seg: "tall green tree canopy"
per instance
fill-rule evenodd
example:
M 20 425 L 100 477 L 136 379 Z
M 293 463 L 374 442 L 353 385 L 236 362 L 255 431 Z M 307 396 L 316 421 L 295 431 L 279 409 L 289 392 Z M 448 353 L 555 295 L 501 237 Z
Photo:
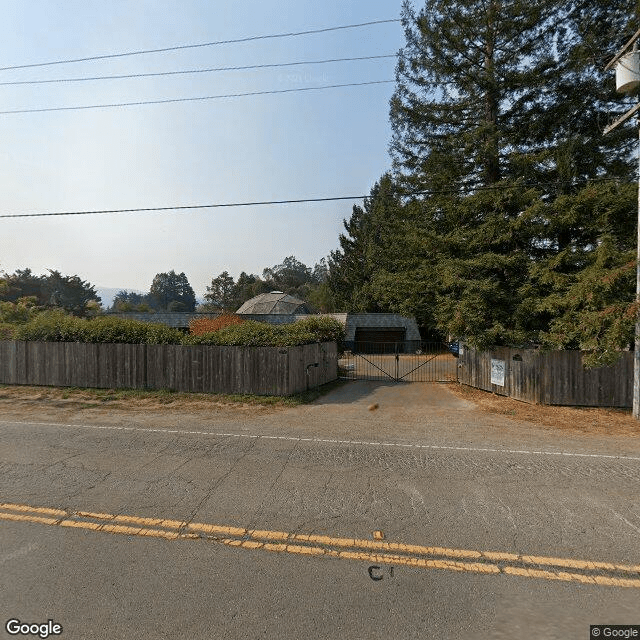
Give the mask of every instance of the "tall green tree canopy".
M 195 294 L 184 272 L 178 274 L 173 270 L 167 273 L 158 273 L 154 278 L 150 290 L 150 295 L 154 308 L 160 310 L 179 311 L 183 311 L 187 312 L 194 311 L 196 302 Z
M 39 304 L 44 305 L 44 296 L 42 290 L 43 281 L 47 276 L 38 276 L 32 273 L 31 269 L 27 268 L 22 270 L 18 269 L 13 274 L 4 274 L 3 279 L 5 286 L 5 290 L 1 294 L 3 300 L 10 302 L 15 302 L 19 299 L 25 297 L 35 297 Z
M 624 238 L 635 238 L 635 123 L 629 122 L 605 138 L 602 133 L 606 123 L 627 109 L 634 99 L 616 96 L 614 78 L 602 72 L 606 63 L 637 28 L 638 6 L 635 0 L 544 0 L 534 3 L 517 0 L 428 0 L 416 11 L 407 0 L 401 13 L 406 39 L 396 70 L 396 90 L 390 104 L 392 173 L 381 178 L 362 207 L 356 205 L 339 239 L 340 248 L 331 254 L 328 282 L 337 300 L 353 311 L 393 311 L 414 315 L 425 330 L 465 338 L 479 346 L 540 342 L 554 347 L 591 349 L 601 354 L 627 346 L 633 315 L 630 248 Z
M 223 271 L 220 275 L 212 279 L 211 284 L 206 288 L 207 292 L 204 297 L 208 304 L 215 310 L 226 312 L 232 312 L 236 310 L 235 303 L 235 283 L 233 278 L 227 271 Z
M 604 125 L 615 111 L 625 109 L 609 77 L 602 75 L 605 57 L 636 30 L 632 21 L 638 10 L 634 0 L 527 1 L 519 0 L 464 0 L 454 3 L 443 0 L 428 0 L 419 13 L 405 0 L 402 17 L 406 40 L 399 57 L 390 114 L 393 133 L 391 148 L 394 165 L 408 191 L 457 191 L 475 185 L 492 185 L 503 180 L 519 180 L 528 184 L 544 182 L 543 192 L 554 194 L 586 178 L 610 174 L 630 178 L 633 163 L 628 154 L 635 137 L 632 124 L 605 139 L 601 136 Z
M 112 306 L 112 310 L 121 312 L 134 311 L 141 311 L 145 312 L 151 310 L 153 302 L 149 293 L 145 294 L 120 289 L 114 297 Z
M 304 295 L 305 291 L 305 285 L 309 285 L 312 281 L 312 269 L 297 259 L 293 256 L 289 256 L 284 259 L 282 263 L 263 270 L 263 278 L 273 290 L 281 290 L 286 293 L 290 293 L 294 295 Z
M 47 275 L 35 276 L 29 268 L 22 270 L 17 270 L 12 274 L 5 274 L 3 278 L 4 284 L 4 293 L 0 292 L 0 300 L 14 303 L 23 298 L 32 298 L 38 307 L 59 308 L 78 316 L 84 316 L 91 310 L 99 309 L 100 297 L 96 294 L 95 286 L 75 275 L 71 276 L 65 275 L 56 270 L 49 270 Z

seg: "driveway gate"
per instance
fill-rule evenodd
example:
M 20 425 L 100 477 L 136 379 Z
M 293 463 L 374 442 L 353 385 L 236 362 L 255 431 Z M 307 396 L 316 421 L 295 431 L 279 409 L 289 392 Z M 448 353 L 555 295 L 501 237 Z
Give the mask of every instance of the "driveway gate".
M 457 380 L 457 359 L 443 342 L 401 341 L 403 342 L 376 342 L 372 343 L 356 342 L 351 345 L 352 349 L 345 349 L 339 358 L 339 377 L 344 379 L 393 381 L 446 382 Z

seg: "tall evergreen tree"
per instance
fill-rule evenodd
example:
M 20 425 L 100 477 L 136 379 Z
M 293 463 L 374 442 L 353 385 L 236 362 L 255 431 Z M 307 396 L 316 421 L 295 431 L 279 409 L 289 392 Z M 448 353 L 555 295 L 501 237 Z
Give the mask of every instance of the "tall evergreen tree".
M 561 196 L 576 198 L 588 180 L 620 178 L 623 182 L 631 177 L 636 163 L 629 152 L 636 140 L 635 126 L 622 127 L 615 135 L 603 139 L 601 130 L 614 112 L 627 108 L 602 70 L 608 57 L 634 30 L 639 7 L 631 0 L 542 0 L 534 4 L 520 0 L 462 0 L 454 4 L 440 0 L 427 0 L 422 10 L 415 12 L 407 0 L 402 8 L 406 39 L 396 71 L 397 88 L 391 102 L 392 152 L 397 179 L 423 215 L 415 218 L 415 238 L 435 252 L 435 260 L 420 259 L 425 274 L 434 263 L 436 277 L 425 281 L 425 291 L 435 295 L 437 324 L 442 331 L 466 336 L 478 344 L 520 342 L 547 334 L 554 317 L 550 304 L 539 304 L 539 298 L 555 294 L 539 273 L 535 285 L 530 281 L 537 265 L 551 266 L 560 280 L 578 267 L 552 259 L 579 245 L 587 252 L 599 245 L 588 245 L 582 227 L 570 216 L 553 217 L 554 207 L 547 206 Z M 611 264 L 625 257 L 620 251 Z M 565 201 L 560 210 L 572 209 Z
M 233 278 L 227 271 L 223 271 L 220 275 L 212 279 L 211 284 L 206 287 L 207 292 L 204 297 L 207 302 L 215 309 L 222 312 L 230 312 L 235 311 L 235 283 Z
M 44 299 L 42 290 L 43 282 L 46 276 L 37 276 L 32 273 L 31 269 L 27 268 L 22 270 L 18 269 L 12 274 L 4 274 L 3 279 L 5 284 L 4 291 L 0 291 L 0 296 L 2 300 L 14 302 L 23 297 L 35 297 L 39 305 L 44 305 L 46 301 Z
M 399 228 L 402 223 L 401 204 L 397 186 L 388 173 L 383 175 L 371 190 L 369 197 L 365 198 L 362 206 L 354 205 L 350 219 L 343 222 L 346 233 L 339 236 L 340 249 L 330 253 L 328 283 L 339 309 L 346 311 L 359 312 L 379 312 L 387 310 L 387 305 L 380 297 L 374 281 L 376 274 L 398 272 L 397 253 L 404 251 L 400 238 Z
M 49 275 L 44 277 L 42 281 L 42 292 L 46 306 L 61 308 L 70 313 L 80 316 L 86 315 L 88 310 L 88 302 L 100 303 L 101 299 L 97 294 L 94 286 L 77 276 L 65 276 L 56 270 L 49 270 Z
M 150 299 L 153 303 L 154 308 L 159 310 L 182 311 L 194 311 L 196 301 L 194 292 L 184 272 L 178 274 L 173 270 L 167 273 L 158 273 L 154 278 L 150 290 Z
M 458 190 L 475 185 L 492 185 L 503 180 L 519 179 L 529 184 L 544 181 L 543 194 L 567 193 L 567 187 L 604 173 L 628 178 L 634 165 L 627 153 L 635 139 L 633 125 L 621 128 L 616 135 L 602 139 L 602 129 L 613 112 L 624 109 L 612 83 L 601 72 L 608 54 L 635 30 L 632 17 L 639 15 L 635 0 L 541 0 L 535 3 L 519 0 L 462 0 L 454 4 L 445 0 L 429 0 L 418 14 L 405 0 L 402 16 L 407 45 L 401 50 L 396 73 L 397 87 L 391 102 L 392 143 L 391 149 L 394 165 L 408 191 Z
M 632 345 L 637 306 L 635 302 L 636 227 L 637 223 L 637 185 L 630 183 L 619 185 L 607 183 L 588 186 L 574 196 L 563 196 L 546 205 L 546 217 L 552 225 L 574 229 L 570 242 L 563 246 L 552 247 L 545 258 L 533 266 L 530 279 L 522 292 L 530 316 L 541 329 L 539 336 L 541 342 L 553 348 L 583 349 L 590 352 L 587 359 L 590 364 L 610 364 L 615 360 L 619 351 Z

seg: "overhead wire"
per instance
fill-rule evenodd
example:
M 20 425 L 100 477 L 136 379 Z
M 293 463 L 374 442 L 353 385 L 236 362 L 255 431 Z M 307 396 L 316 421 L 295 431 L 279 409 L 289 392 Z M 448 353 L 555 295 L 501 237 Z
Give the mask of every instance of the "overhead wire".
M 385 19 L 359 23 L 291 32 L 253 36 L 191 44 L 187 44 L 106 54 L 47 61 L 35 63 L 29 63 L 0 67 L 0 71 L 4 71 L 85 62 L 152 54 L 209 47 L 221 45 L 244 43 L 261 40 L 295 37 L 363 27 L 382 24 L 400 22 L 400 19 Z
M 375 85 L 394 83 L 394 80 L 378 80 L 354 83 L 347 83 L 275 90 L 271 90 L 224 94 L 181 98 L 174 98 L 126 102 L 54 107 L 34 108 L 7 110 L 0 110 L 0 115 L 69 111 L 98 109 L 117 108 L 136 106 L 191 102 L 237 98 L 241 97 L 293 93 L 309 91 L 316 91 L 335 88 Z
M 26 218 L 64 216 L 73 216 L 103 214 L 124 213 L 156 212 L 196 210 L 239 207 L 295 204 L 366 199 L 372 197 L 369 195 L 339 196 L 261 201 L 167 206 L 114 209 L 67 211 L 34 213 L 0 214 L 0 218 Z M 504 190 L 520 187 L 527 188 L 533 188 L 541 186 L 556 186 L 557 182 L 540 182 L 527 184 L 491 185 L 471 186 L 461 189 L 428 190 L 406 194 L 407 197 L 424 196 L 448 194 L 462 194 L 472 192 Z M 621 178 L 596 178 L 588 180 L 584 184 L 598 182 L 620 182 Z
M 193 74 L 201 74 L 219 72 L 291 67 L 295 66 L 316 65 L 331 63 L 372 60 L 381 59 L 396 58 L 397 54 L 377 55 L 327 59 L 289 62 L 235 66 L 202 68 L 155 72 L 92 76 L 10 81 L 1 81 L 0 86 L 32 85 L 43 84 L 84 82 L 90 81 L 113 80 L 170 76 Z

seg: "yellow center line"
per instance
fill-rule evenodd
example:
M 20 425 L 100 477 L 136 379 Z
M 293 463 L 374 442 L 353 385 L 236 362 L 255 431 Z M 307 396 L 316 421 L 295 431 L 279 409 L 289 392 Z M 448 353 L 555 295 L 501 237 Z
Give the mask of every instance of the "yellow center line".
M 71 511 L 11 503 L 0 503 L 0 520 L 17 521 L 134 536 L 163 538 L 168 540 L 185 539 L 202 539 L 237 548 L 312 556 L 320 556 L 431 569 L 488 574 L 502 574 L 532 578 L 605 586 L 640 588 L 640 566 L 605 562 L 529 555 L 521 555 L 503 552 L 456 549 L 352 538 L 343 538 L 312 534 L 296 534 L 280 531 L 249 529 L 169 519 L 86 511 Z M 638 575 L 624 577 L 577 572 L 584 571 L 634 574 Z M 541 566 L 549 567 L 545 569 L 534 568 Z M 514 566 L 513 564 L 536 566 Z

